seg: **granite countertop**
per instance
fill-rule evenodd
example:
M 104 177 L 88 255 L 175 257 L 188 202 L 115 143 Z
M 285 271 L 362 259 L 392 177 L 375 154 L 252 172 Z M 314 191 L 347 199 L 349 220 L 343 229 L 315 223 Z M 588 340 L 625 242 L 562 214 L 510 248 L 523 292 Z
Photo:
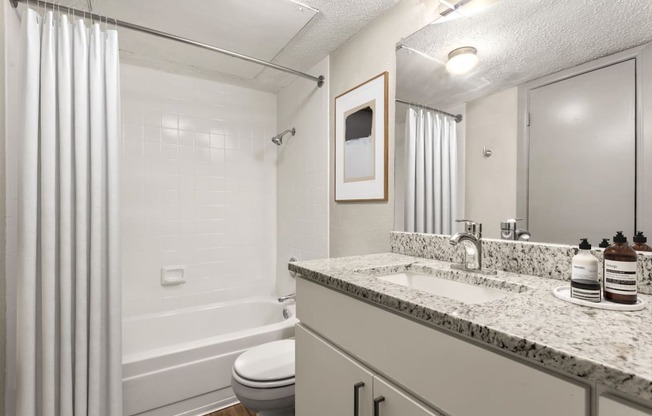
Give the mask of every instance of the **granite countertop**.
M 289 263 L 289 269 L 299 273 L 307 279 L 415 319 L 427 325 L 448 330 L 496 347 L 503 351 L 532 360 L 546 367 L 597 383 L 648 402 L 652 402 L 652 295 L 639 295 L 647 304 L 645 310 L 633 312 L 608 311 L 570 304 L 554 297 L 551 289 L 569 283 L 557 280 L 499 271 L 497 276 L 487 276 L 451 270 L 450 263 L 392 253 Z M 506 297 L 486 303 L 471 305 L 376 279 L 374 275 L 409 270 L 430 273 L 443 270 L 447 278 L 469 283 L 480 280 L 484 286 L 500 288 L 509 292 Z

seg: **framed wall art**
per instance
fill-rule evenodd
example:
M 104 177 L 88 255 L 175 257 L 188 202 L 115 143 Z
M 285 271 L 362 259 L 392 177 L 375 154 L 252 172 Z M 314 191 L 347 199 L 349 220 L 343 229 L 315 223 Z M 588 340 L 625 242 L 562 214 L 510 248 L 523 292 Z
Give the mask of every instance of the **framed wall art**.
M 335 202 L 387 201 L 388 181 L 388 73 L 384 72 L 335 98 Z

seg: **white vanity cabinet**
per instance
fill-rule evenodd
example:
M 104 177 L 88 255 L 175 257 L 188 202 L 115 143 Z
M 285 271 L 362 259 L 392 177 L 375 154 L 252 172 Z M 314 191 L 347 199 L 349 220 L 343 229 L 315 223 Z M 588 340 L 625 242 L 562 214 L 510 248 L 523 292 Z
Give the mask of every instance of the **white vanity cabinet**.
M 374 388 L 360 391 L 360 416 L 373 416 L 373 400 L 382 394 L 386 400 L 379 405 L 380 416 L 423 416 L 436 414 L 431 408 L 452 416 L 494 416 L 517 415 L 540 416 L 587 416 L 590 411 L 591 391 L 588 386 L 561 377 L 454 336 L 299 277 L 297 281 L 297 316 L 301 323 L 297 330 L 296 404 L 298 416 L 353 416 L 353 385 L 365 376 L 365 388 L 371 378 Z
M 652 416 L 652 409 L 647 409 L 611 395 L 604 395 L 599 397 L 598 402 L 598 416 Z
M 296 360 L 296 414 L 310 416 L 331 416 L 335 415 L 350 416 L 440 416 L 417 402 L 399 389 L 368 370 L 299 324 L 296 328 L 297 353 Z

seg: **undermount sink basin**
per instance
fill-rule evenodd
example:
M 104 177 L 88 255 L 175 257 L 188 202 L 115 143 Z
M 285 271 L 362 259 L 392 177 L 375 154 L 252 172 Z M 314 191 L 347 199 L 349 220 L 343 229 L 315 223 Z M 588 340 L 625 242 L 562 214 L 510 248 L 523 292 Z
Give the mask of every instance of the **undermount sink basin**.
M 380 280 L 400 285 L 414 289 L 430 293 L 469 304 L 480 304 L 500 299 L 508 295 L 508 292 L 493 288 L 485 287 L 456 281 L 437 277 L 432 275 L 406 271 L 408 272 L 403 272 L 374 276 Z

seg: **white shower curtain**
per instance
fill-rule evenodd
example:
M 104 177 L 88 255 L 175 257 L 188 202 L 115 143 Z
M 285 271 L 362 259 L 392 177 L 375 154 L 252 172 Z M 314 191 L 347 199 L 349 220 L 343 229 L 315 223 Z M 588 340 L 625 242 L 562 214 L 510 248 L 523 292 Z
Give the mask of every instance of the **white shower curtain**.
M 18 205 L 17 310 L 17 416 L 100 415 L 121 415 L 121 323 L 118 220 L 119 84 L 118 42 L 116 31 L 103 32 L 97 23 L 88 29 L 82 21 L 70 22 L 66 16 L 56 19 L 51 11 L 42 17 L 32 10 L 26 10 L 22 16 L 20 42 L 23 101 L 20 110 Z
M 452 234 L 455 229 L 454 224 L 457 214 L 458 183 L 457 172 L 457 142 L 456 123 L 453 118 L 422 109 L 408 108 L 406 122 L 405 202 L 405 231 L 442 234 Z

